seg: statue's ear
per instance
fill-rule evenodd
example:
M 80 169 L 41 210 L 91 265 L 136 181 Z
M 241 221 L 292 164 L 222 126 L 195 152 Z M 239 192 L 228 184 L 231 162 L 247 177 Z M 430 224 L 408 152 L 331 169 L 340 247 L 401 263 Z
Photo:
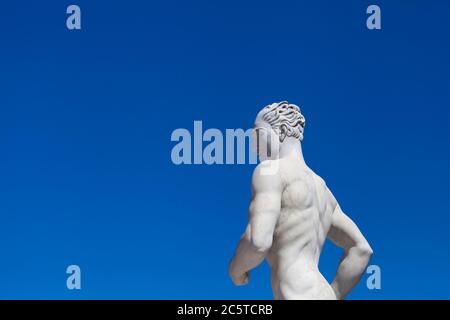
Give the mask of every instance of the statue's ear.
M 280 130 L 279 134 L 279 138 L 280 142 L 283 142 L 288 132 L 288 129 L 286 125 L 284 124 L 282 124 L 279 129 Z

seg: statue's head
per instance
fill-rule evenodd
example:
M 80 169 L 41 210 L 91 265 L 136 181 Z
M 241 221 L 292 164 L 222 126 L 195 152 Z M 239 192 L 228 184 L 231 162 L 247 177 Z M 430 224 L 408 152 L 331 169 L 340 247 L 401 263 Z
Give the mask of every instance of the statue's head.
M 293 104 L 289 104 L 286 100 L 282 102 L 274 103 L 269 105 L 262 109 L 258 114 L 255 121 L 254 128 L 258 141 L 258 154 L 261 156 L 266 155 L 266 157 L 279 149 L 273 144 L 282 144 L 287 139 L 292 139 L 303 140 L 303 136 L 305 124 L 305 119 L 301 112 L 299 107 Z

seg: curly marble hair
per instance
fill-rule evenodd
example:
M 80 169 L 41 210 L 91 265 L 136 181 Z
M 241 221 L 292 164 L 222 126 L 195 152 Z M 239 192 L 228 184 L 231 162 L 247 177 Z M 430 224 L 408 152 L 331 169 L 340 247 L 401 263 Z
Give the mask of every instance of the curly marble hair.
M 283 101 L 278 103 L 274 103 L 265 107 L 262 111 L 262 119 L 268 123 L 273 129 L 280 129 L 283 125 L 287 131 L 285 136 L 288 136 L 303 140 L 303 135 L 305 124 L 305 119 L 301 112 L 300 108 L 296 105 L 290 104 L 286 101 Z

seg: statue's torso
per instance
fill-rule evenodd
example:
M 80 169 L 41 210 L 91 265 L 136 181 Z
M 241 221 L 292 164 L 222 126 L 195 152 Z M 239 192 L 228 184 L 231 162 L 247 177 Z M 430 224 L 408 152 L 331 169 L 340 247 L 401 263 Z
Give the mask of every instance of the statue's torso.
M 283 187 L 280 216 L 275 230 L 272 248 L 268 254 L 267 259 L 272 269 L 272 284 L 276 298 L 283 299 L 316 299 L 335 298 L 333 291 L 318 269 L 319 257 L 329 229 L 334 208 L 332 197 L 324 181 L 303 163 L 294 158 L 280 160 L 280 171 Z

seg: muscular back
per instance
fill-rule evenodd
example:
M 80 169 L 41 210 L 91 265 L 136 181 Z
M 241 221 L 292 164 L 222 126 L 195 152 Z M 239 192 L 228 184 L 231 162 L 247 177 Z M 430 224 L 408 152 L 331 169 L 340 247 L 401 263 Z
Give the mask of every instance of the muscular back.
M 266 259 L 272 269 L 271 276 L 272 287 L 275 299 L 343 299 L 358 282 L 366 267 L 372 254 L 372 249 L 356 225 L 340 208 L 331 192 L 327 188 L 324 181 L 306 166 L 301 156 L 294 153 L 281 159 L 264 161 L 259 164 L 254 172 L 252 180 L 252 198 L 249 208 L 249 222 L 229 267 L 230 276 L 235 284 L 242 285 L 249 282 L 249 271 Z M 345 250 L 334 279 L 330 285 L 318 270 L 318 262 L 326 238 Z
M 278 298 L 335 298 L 331 288 L 318 270 L 318 261 L 331 224 L 333 212 L 336 206 L 336 202 L 324 181 L 303 163 L 292 158 L 281 160 L 280 167 L 280 176 L 282 183 L 281 206 L 280 214 L 275 229 L 272 248 L 266 258 L 272 269 L 272 285 L 275 286 L 274 291 Z

